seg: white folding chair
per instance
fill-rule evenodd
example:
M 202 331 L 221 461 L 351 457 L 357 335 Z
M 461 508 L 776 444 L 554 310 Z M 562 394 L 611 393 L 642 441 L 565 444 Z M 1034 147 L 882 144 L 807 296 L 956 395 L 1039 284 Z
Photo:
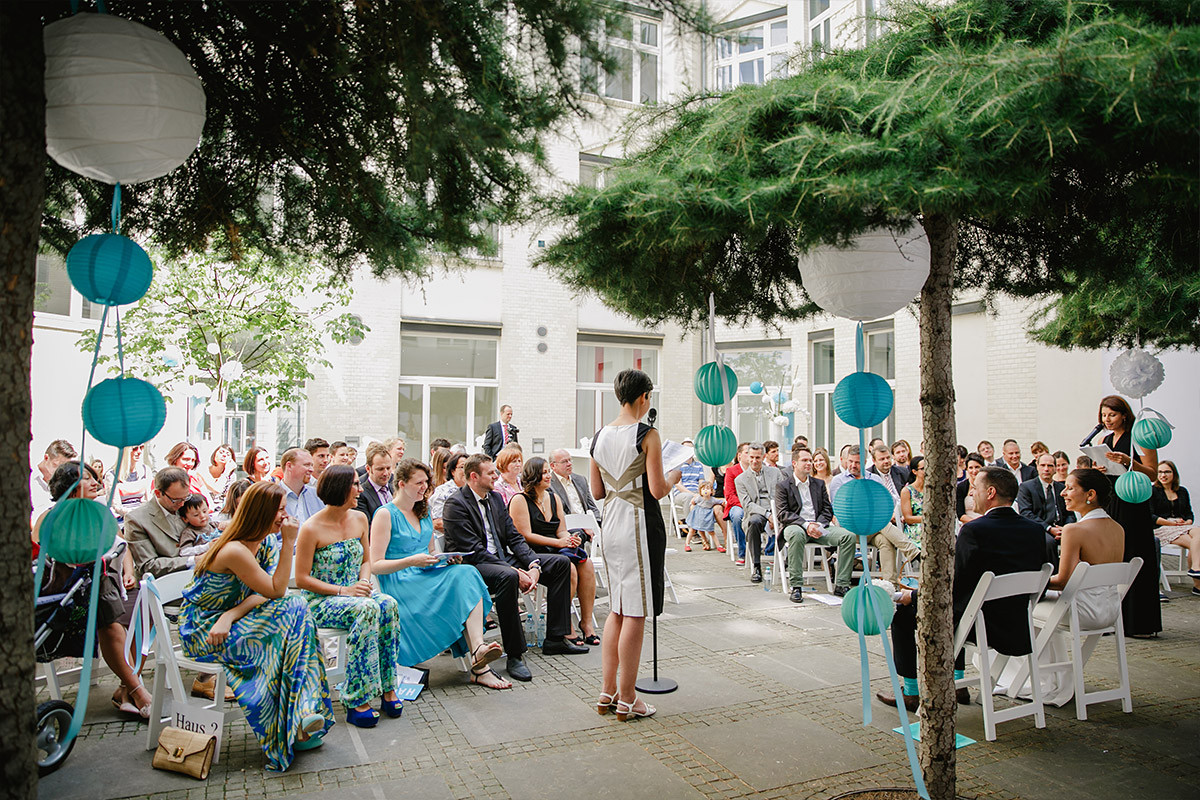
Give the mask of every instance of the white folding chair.
M 1039 613 L 1049 605 L 1035 644 L 1035 655 L 1041 657 L 1051 645 L 1053 639 L 1065 626 L 1070 636 L 1069 660 L 1040 664 L 1040 670 L 1048 671 L 1072 672 L 1077 719 L 1087 720 L 1086 705 L 1120 700 L 1125 714 L 1133 711 L 1120 604 L 1143 564 L 1141 557 L 1135 557 L 1128 563 L 1120 562 L 1098 565 L 1079 562 L 1060 597 L 1054 601 L 1043 601 L 1038 608 Z M 1084 683 L 1084 666 L 1106 633 L 1114 634 L 1120 685 L 1115 689 L 1087 692 Z M 1078 604 L 1080 591 L 1110 587 L 1117 599 L 1117 613 L 1114 621 L 1109 625 L 1085 629 L 1080 622 Z M 1023 666 L 1008 690 L 1008 695 L 1015 698 L 1030 677 L 1028 672 Z
M 812 578 L 823 578 L 828 592 L 832 593 L 834 589 L 833 577 L 830 572 L 830 560 L 824 545 L 808 542 L 804 543 L 804 560 L 803 579 L 805 584 L 809 584 Z
M 676 496 L 674 491 L 668 492 L 669 504 L 669 511 L 672 523 L 678 538 L 686 538 L 688 529 L 684 521 L 686 517 L 686 511 L 683 517 L 680 516 L 680 509 L 676 502 Z
M 787 562 L 786 557 L 787 545 L 782 534 L 781 526 L 776 523 L 775 540 L 774 567 L 774 575 L 772 575 L 772 584 L 778 579 L 781 589 L 785 593 L 791 593 L 790 581 L 787 574 Z M 778 520 L 777 507 L 775 497 L 771 498 L 771 516 L 773 520 Z
M 317 633 L 321 646 L 321 652 L 325 657 L 327 682 L 332 687 L 342 682 L 346 676 L 348 660 L 348 640 L 349 630 L 337 628 L 318 628 Z M 331 651 L 335 653 L 332 659 L 328 656 Z
M 1034 716 L 1036 728 L 1045 728 L 1045 719 L 1036 649 L 1027 656 L 1031 681 L 1032 702 L 1028 705 L 1019 705 L 998 711 L 994 707 L 995 677 L 999 677 L 1010 657 L 997 653 L 994 662 L 990 657 L 983 606 L 987 602 L 1002 598 L 1022 596 L 1028 598 L 1027 619 L 1030 641 L 1035 644 L 1037 639 L 1033 619 L 1033 610 L 1045 588 L 1051 575 L 1051 565 L 1046 563 L 1040 571 L 1010 573 L 997 576 L 991 571 L 985 572 L 970 599 L 958 624 L 955 634 L 953 656 L 957 656 L 968 643 L 967 636 L 974 629 L 976 646 L 979 652 L 980 675 L 976 677 L 965 677 L 954 682 L 957 689 L 976 683 L 980 691 L 986 739 L 993 742 L 996 738 L 996 724 L 1025 716 Z
M 1170 592 L 1170 578 L 1178 578 L 1182 580 L 1187 578 L 1187 553 L 1182 547 L 1172 544 L 1167 544 L 1162 546 L 1160 566 L 1160 578 L 1164 591 Z M 1168 557 L 1177 558 L 1177 569 L 1166 569 L 1166 561 Z
M 150 718 L 146 750 L 156 749 L 159 736 L 169 719 L 164 716 L 167 694 L 177 703 L 189 703 L 206 709 L 224 711 L 226 721 L 241 710 L 236 703 L 224 709 L 226 678 L 222 664 L 196 661 L 182 656 L 177 650 L 172 629 L 163 605 L 181 598 L 183 589 L 192 578 L 192 570 L 185 570 L 157 578 L 150 575 L 143 576 L 141 586 L 141 598 L 147 605 L 155 634 L 153 646 L 155 667 Z M 191 697 L 180 671 L 181 668 L 215 676 L 214 698 L 211 702 Z M 214 755 L 214 764 L 219 760 L 219 752 Z

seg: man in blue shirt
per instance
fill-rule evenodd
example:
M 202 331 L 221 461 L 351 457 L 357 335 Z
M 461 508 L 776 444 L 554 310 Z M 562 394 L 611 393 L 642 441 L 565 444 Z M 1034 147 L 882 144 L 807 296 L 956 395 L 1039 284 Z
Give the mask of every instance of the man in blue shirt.
M 680 466 L 681 478 L 672 490 L 675 495 L 683 500 L 685 504 L 690 495 L 698 494 L 700 482 L 704 480 L 704 468 L 693 456 Z M 693 447 L 693 441 L 689 438 L 685 438 L 681 443 L 685 447 Z
M 309 480 L 313 473 L 314 465 L 313 456 L 304 448 L 293 448 L 286 451 L 281 458 L 282 477 L 281 483 L 287 491 L 285 506 L 288 514 L 301 523 L 326 506 L 319 498 L 313 486 L 309 485 Z

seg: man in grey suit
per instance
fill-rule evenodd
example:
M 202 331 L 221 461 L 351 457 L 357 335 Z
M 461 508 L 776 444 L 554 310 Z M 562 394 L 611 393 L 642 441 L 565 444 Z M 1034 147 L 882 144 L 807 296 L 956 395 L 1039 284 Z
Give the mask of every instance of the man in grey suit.
M 742 525 L 746 533 L 752 565 L 751 582 L 758 583 L 762 581 L 761 566 L 762 534 L 770 521 L 771 503 L 775 487 L 782 475 L 778 468 L 764 464 L 765 450 L 761 443 L 751 443 L 747 448 L 748 467 L 733 482 L 744 513 Z
M 807 447 L 798 446 L 792 451 L 793 479 L 780 481 L 775 488 L 778 523 L 788 547 L 787 570 L 792 587 L 791 600 L 797 604 L 803 601 L 802 593 L 804 554 L 804 544 L 816 544 L 838 548 L 837 571 L 834 594 L 843 597 L 850 588 L 856 545 L 855 535 L 848 531 L 832 525 L 833 509 L 824 482 L 811 476 L 812 456 Z
M 177 467 L 168 467 L 159 471 L 154 477 L 154 495 L 125 516 L 124 531 L 138 578 L 147 573 L 156 577 L 194 567 L 195 557 L 179 557 L 179 539 L 185 525 L 177 511 L 190 494 L 187 472 Z
M 570 454 L 564 449 L 556 449 L 549 454 L 549 461 L 552 472 L 550 487 L 570 514 L 591 513 L 600 523 L 600 512 L 591 494 L 587 480 L 573 473 L 573 464 Z

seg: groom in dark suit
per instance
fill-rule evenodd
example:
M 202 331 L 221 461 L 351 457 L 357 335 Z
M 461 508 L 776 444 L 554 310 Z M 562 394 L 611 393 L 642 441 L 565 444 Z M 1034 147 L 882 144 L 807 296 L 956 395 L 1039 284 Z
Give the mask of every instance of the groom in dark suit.
M 493 459 L 502 448 L 511 442 L 517 442 L 517 428 L 511 424 L 513 413 L 512 407 L 506 404 L 500 407 L 500 419 L 496 422 L 491 423 L 486 430 L 482 446 L 483 452 Z
M 476 566 L 492 594 L 507 658 L 507 672 L 514 680 L 529 681 L 532 675 L 522 659 L 526 646 L 518 602 L 519 594 L 530 592 L 538 582 L 547 587 L 545 655 L 579 654 L 588 652 L 588 647 L 575 645 L 564 638 L 570 629 L 570 561 L 561 554 L 535 554 L 515 528 L 500 496 L 492 490 L 497 472 L 491 457 L 476 453 L 465 462 L 466 485 L 447 499 L 443 511 L 443 519 L 446 551 L 468 553 L 463 562 Z

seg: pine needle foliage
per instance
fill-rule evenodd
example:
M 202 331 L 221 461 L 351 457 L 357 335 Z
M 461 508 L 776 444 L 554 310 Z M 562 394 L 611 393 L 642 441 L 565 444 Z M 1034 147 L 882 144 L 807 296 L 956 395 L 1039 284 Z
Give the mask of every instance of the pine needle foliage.
M 706 318 L 708 293 L 716 293 L 718 314 L 732 321 L 801 319 L 816 312 L 801 284 L 795 256 L 818 245 L 845 246 L 860 232 L 881 225 L 900 226 L 934 213 L 959 221 L 956 285 L 1029 298 L 1076 291 L 1082 299 L 1097 287 L 1129 284 L 1144 252 L 1156 253 L 1143 267 L 1161 277 L 1195 272 L 1200 251 L 1196 221 L 1200 203 L 1200 27 L 1193 2 L 1062 2 L 1058 0 L 964 0 L 948 5 L 920 2 L 889 3 L 888 33 L 862 49 L 825 54 L 797 75 L 710 98 L 690 96 L 665 115 L 649 144 L 611 171 L 604 189 L 576 188 L 550 203 L 567 228 L 539 262 L 579 290 L 588 290 L 645 320 L 693 324 Z M 1198 321 L 1182 313 L 1169 320 L 1193 337 Z

